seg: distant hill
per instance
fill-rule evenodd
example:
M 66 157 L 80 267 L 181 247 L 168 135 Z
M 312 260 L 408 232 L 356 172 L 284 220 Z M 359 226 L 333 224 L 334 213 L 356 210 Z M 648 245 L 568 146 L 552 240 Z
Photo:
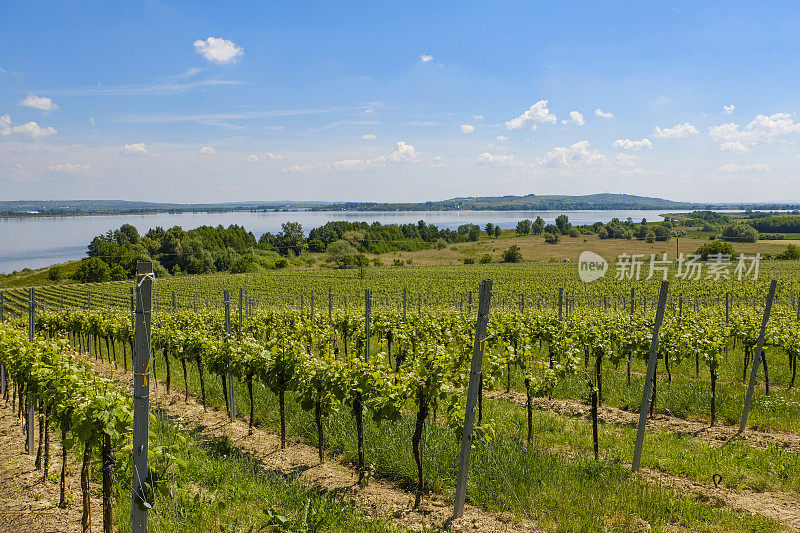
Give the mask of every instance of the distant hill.
M 357 202 L 335 203 L 313 208 L 317 210 L 393 211 L 440 210 L 608 210 L 631 209 L 692 209 L 705 206 L 705 204 L 678 202 L 664 199 L 630 195 L 605 193 L 579 196 L 557 195 L 534 195 L 516 196 L 512 195 L 492 197 L 459 197 L 441 201 L 417 203 L 387 203 Z
M 604 193 L 578 196 L 560 195 L 540 195 L 480 197 L 461 197 L 445 200 L 414 203 L 297 201 L 264 201 L 191 204 L 112 200 L 58 200 L 0 201 L 0 217 L 55 216 L 115 214 L 141 214 L 165 212 L 176 213 L 187 212 L 272 211 L 309 210 L 320 211 L 433 211 L 468 210 L 541 210 L 558 211 L 581 210 L 626 210 L 637 209 L 648 210 L 745 209 L 749 208 L 766 210 L 799 209 L 800 204 L 693 203 L 672 201 L 667 199 L 621 194 Z

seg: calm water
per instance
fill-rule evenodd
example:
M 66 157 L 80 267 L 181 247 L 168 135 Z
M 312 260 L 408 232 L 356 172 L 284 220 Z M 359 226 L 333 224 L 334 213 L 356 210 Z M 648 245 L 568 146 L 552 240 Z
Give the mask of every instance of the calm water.
M 0 218 L 0 273 L 7 273 L 25 268 L 37 268 L 85 257 L 86 247 L 92 238 L 127 223 L 133 225 L 143 234 L 149 229 L 158 226 L 166 228 L 178 225 L 188 230 L 202 225 L 212 226 L 238 224 L 250 231 L 258 238 L 265 232 L 279 232 L 284 221 L 299 221 L 306 231 L 330 221 L 340 220 L 391 223 L 415 223 L 420 220 L 444 228 L 454 229 L 465 223 L 479 224 L 482 228 L 489 221 L 506 229 L 515 228 L 518 221 L 528 218 L 534 220 L 539 215 L 549 224 L 563 212 L 555 211 L 464 211 L 368 212 L 259 212 L 197 213 L 63 217 L 31 218 Z M 591 224 L 599 221 L 608 222 L 614 217 L 624 220 L 629 217 L 638 222 L 643 218 L 651 221 L 661 220 L 660 214 L 680 211 L 634 210 L 606 211 L 585 210 L 564 212 L 573 224 Z

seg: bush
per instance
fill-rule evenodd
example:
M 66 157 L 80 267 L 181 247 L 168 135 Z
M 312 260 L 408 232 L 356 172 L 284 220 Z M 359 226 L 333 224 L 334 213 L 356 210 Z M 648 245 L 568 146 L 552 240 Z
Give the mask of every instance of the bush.
M 720 254 L 732 257 L 736 254 L 733 247 L 730 243 L 721 241 L 715 241 L 702 245 L 695 253 L 701 256 L 703 260 L 707 260 L 710 255 Z
M 471 257 L 465 257 L 463 260 L 463 264 L 468 265 L 476 264 L 475 263 L 475 259 Z
M 378 267 L 383 266 L 383 264 L 379 257 L 378 259 L 377 257 L 372 260 L 373 266 Z
M 111 268 L 109 275 L 112 281 L 122 281 L 126 279 L 126 274 L 124 270 L 121 265 L 117 264 Z
M 82 260 L 77 270 L 73 275 L 73 279 L 84 283 L 110 281 L 110 268 L 106 263 L 97 257 Z
M 435 246 L 437 250 L 440 250 L 446 248 L 447 244 L 447 243 L 444 239 L 440 238 L 436 240 Z
M 355 264 L 355 257 L 359 254 L 358 250 L 347 241 L 343 239 L 340 239 L 327 246 L 328 261 L 335 263 L 340 269 Z
M 520 248 L 516 245 L 512 245 L 509 249 L 505 250 L 502 254 L 504 262 L 509 263 L 517 263 L 522 261 L 523 257 Z
M 785 260 L 796 260 L 800 259 L 800 247 L 793 245 L 788 245 L 786 250 L 775 256 L 776 259 Z
M 284 257 L 277 259 L 275 263 L 275 268 L 278 269 L 286 268 L 289 264 L 289 260 Z
M 48 271 L 48 279 L 52 281 L 59 281 L 63 278 L 63 274 L 60 266 L 56 265 L 51 267 Z
M 758 239 L 758 231 L 753 227 L 747 224 L 739 223 L 735 224 L 729 224 L 724 227 L 721 234 L 722 238 L 727 241 L 738 242 L 756 242 Z
M 649 243 L 655 243 L 656 239 L 656 235 L 654 231 L 651 230 L 646 233 L 645 238 L 646 242 Z
M 403 260 L 399 259 L 394 259 L 393 262 L 393 266 L 398 267 L 400 267 L 404 265 L 405 263 Z
M 573 238 L 577 238 L 581 235 L 581 231 L 576 227 L 572 227 L 569 231 L 569 236 Z
M 485 254 L 479 259 L 479 263 L 482 264 L 487 264 L 492 262 L 492 259 L 490 255 L 489 254 Z
M 544 237 L 545 243 L 550 244 L 558 244 L 560 241 L 560 234 L 558 233 L 552 233 L 546 232 Z
M 781 233 L 763 233 L 759 234 L 759 239 L 764 240 L 781 240 L 785 239 L 785 235 Z

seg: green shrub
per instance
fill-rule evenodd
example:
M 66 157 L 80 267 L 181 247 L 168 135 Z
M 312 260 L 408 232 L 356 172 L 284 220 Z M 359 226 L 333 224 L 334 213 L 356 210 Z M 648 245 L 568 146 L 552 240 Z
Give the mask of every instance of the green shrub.
M 487 264 L 492 262 L 492 259 L 490 255 L 489 254 L 485 254 L 479 259 L 479 263 L 482 264 Z
M 463 264 L 468 265 L 476 264 L 475 263 L 475 259 L 472 257 L 465 257 L 463 260 Z
M 709 255 L 720 254 L 732 257 L 736 254 L 733 247 L 730 243 L 721 241 L 715 241 L 702 245 L 695 253 L 701 256 L 703 260 L 708 260 Z
M 504 262 L 509 263 L 517 263 L 522 261 L 523 257 L 520 248 L 516 245 L 512 245 L 509 249 L 505 250 L 502 254 Z M 576 228 L 572 228 L 573 230 Z
M 780 253 L 775 256 L 776 259 L 787 260 L 796 260 L 800 259 L 800 247 L 790 244 L 784 251 Z

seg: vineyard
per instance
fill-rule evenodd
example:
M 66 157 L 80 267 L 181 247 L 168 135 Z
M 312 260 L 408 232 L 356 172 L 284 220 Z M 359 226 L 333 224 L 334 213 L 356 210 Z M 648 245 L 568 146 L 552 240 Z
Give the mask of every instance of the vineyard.
M 60 467 L 58 507 L 81 506 L 81 529 L 91 528 L 93 485 L 100 492 L 103 531 L 129 531 L 144 512 L 151 531 L 314 531 L 435 529 L 528 531 L 625 530 L 775 531 L 800 529 L 800 390 L 796 367 L 800 344 L 800 282 L 794 262 L 762 262 L 758 280 L 660 280 L 603 279 L 590 284 L 580 282 L 574 264 L 442 268 L 370 269 L 362 277 L 353 271 L 277 271 L 267 274 L 179 277 L 83 285 L 62 285 L 0 292 L 0 363 L 3 367 L 4 415 L 20 420 L 16 439 L 26 445 L 46 483 L 56 461 Z M 149 395 L 149 453 L 137 456 L 135 413 L 143 390 Z M 65 464 L 74 459 L 81 463 L 80 502 L 70 501 Z M 58 462 L 51 456 L 50 441 L 58 442 Z M 152 290 L 143 309 L 142 285 Z M 468 502 L 461 518 L 458 508 L 461 495 Z

